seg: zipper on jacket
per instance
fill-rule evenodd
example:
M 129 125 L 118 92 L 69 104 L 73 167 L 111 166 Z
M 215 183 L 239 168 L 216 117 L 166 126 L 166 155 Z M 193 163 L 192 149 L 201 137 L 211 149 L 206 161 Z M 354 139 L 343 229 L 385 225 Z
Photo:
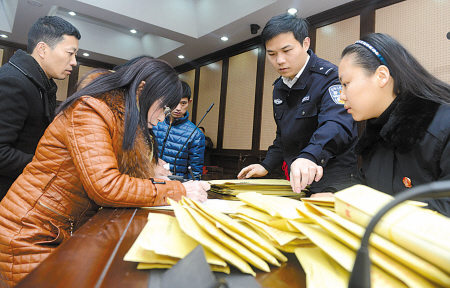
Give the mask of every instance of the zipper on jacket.
M 171 128 L 173 121 L 169 124 L 169 126 L 164 139 L 163 141 L 162 148 L 160 153 L 160 157 L 158 157 L 162 159 L 163 153 L 165 149 L 166 142 Z
M 72 236 L 73 234 L 74 222 L 73 218 L 66 216 L 59 212 L 51 208 L 44 204 L 40 201 L 38 201 L 38 204 L 54 213 L 59 215 L 60 216 L 69 220 L 70 226 L 70 235 Z

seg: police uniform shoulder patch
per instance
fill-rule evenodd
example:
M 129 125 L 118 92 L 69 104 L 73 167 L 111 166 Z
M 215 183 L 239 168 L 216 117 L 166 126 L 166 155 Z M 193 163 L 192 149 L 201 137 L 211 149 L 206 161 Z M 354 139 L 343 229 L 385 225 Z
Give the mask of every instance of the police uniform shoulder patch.
M 342 89 L 342 85 L 332 85 L 334 86 L 330 86 L 328 90 L 331 98 L 336 104 L 340 104 L 344 105 L 346 103 L 340 99 L 340 97 Z
M 325 66 L 319 65 L 315 65 L 310 68 L 310 71 L 321 74 L 326 75 L 327 75 L 334 70 L 334 67 Z

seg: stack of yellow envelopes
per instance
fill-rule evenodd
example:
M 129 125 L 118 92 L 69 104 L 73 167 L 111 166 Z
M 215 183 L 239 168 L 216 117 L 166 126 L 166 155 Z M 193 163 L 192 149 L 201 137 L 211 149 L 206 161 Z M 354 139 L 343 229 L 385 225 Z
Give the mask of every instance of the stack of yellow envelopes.
M 185 256 L 199 244 L 203 246 L 207 260 L 213 270 L 226 272 L 230 265 L 234 266 L 244 273 L 255 275 L 254 268 L 264 271 L 270 271 L 270 265 L 280 266 L 280 261 L 287 261 L 286 256 L 280 252 L 295 253 L 307 276 L 307 287 L 347 287 L 349 278 L 365 227 L 376 212 L 390 201 L 393 197 L 362 185 L 357 185 L 334 194 L 334 198 L 296 200 L 291 198 L 252 192 L 240 193 L 235 197 L 246 204 L 237 206 L 235 213 L 227 215 L 215 209 L 183 197 L 180 203 L 170 200 L 176 217 L 149 213 L 149 222 L 125 257 L 125 260 L 140 262 L 138 268 L 159 268 L 169 267 Z M 370 239 L 371 277 L 372 287 L 450 287 L 450 219 L 433 211 L 421 208 L 423 203 L 411 201 L 400 205 L 390 212 L 380 221 Z
M 264 195 L 273 195 L 280 196 L 297 198 L 304 197 L 306 190 L 300 193 L 295 193 L 293 192 L 289 181 L 281 179 L 245 179 L 241 180 L 235 179 L 230 180 L 214 180 L 208 181 L 211 185 L 210 191 L 218 194 L 235 196 L 241 193 L 250 192 L 256 192 L 260 193 Z

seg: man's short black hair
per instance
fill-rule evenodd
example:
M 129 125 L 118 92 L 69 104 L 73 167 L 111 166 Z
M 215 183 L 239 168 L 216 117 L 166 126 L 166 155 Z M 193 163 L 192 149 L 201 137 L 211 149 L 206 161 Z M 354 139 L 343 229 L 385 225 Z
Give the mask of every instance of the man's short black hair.
M 45 16 L 38 19 L 31 27 L 28 34 L 28 40 L 27 53 L 30 54 L 33 52 L 38 43 L 43 42 L 50 46 L 52 50 L 58 43 L 62 41 L 64 35 L 73 36 L 79 40 L 81 37 L 79 30 L 67 21 L 57 16 Z
M 306 19 L 297 17 L 296 15 L 292 15 L 288 13 L 278 15 L 271 18 L 266 24 L 261 34 L 261 39 L 263 44 L 266 45 L 267 42 L 280 34 L 292 32 L 296 40 L 300 42 L 301 45 L 303 45 L 303 41 L 308 35 L 309 24 Z
M 182 85 L 182 98 L 188 98 L 189 101 L 191 98 L 191 89 L 189 85 L 184 81 L 181 81 Z

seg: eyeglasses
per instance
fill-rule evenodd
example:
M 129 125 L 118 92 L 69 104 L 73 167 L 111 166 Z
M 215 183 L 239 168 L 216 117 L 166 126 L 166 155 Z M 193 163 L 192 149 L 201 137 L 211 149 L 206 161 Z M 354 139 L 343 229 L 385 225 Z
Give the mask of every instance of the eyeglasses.
M 165 116 L 166 117 L 170 115 L 172 111 L 173 110 L 169 107 L 165 106 L 163 108 L 163 112 Z M 157 99 L 162 103 L 163 103 L 161 99 Z

